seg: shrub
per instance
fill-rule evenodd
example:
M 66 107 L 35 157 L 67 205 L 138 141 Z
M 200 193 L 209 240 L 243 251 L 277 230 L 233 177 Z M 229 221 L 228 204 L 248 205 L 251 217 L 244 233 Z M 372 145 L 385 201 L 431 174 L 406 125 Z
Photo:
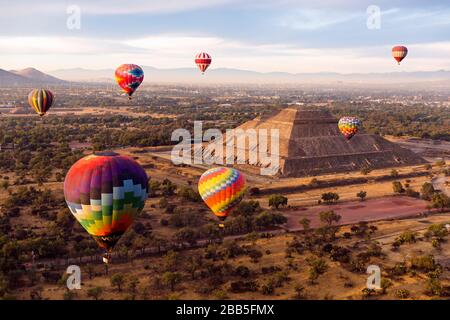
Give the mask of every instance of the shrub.
M 253 292 L 257 291 L 259 286 L 257 282 L 252 280 L 248 281 L 241 281 L 231 282 L 230 287 L 230 291 L 234 293 Z
M 397 298 L 402 299 L 408 299 L 406 298 L 410 297 L 410 293 L 409 290 L 405 289 L 399 289 L 395 291 L 395 294 Z
M 400 181 L 393 181 L 392 184 L 393 189 L 394 193 L 398 193 L 399 194 L 405 192 L 405 188 L 404 190 L 403 186 Z
M 235 270 L 235 274 L 241 277 L 246 278 L 250 275 L 250 271 L 248 267 L 244 266 L 238 266 Z
M 411 265 L 411 268 L 417 270 L 427 272 L 437 270 L 435 269 L 439 266 L 437 265 L 433 256 L 434 255 L 426 255 L 424 256 L 412 257 L 410 261 Z
M 400 242 L 400 244 L 402 244 L 406 243 L 411 244 L 416 242 L 417 233 L 415 232 L 410 231 L 406 231 L 402 233 L 396 240 Z
M 339 195 L 337 193 L 331 192 L 326 192 L 328 193 L 323 193 L 321 196 L 321 200 L 322 200 L 327 204 L 329 204 L 337 202 L 339 199 Z
M 269 198 L 269 205 L 270 207 L 274 207 L 277 209 L 281 206 L 286 206 L 288 202 L 288 198 L 278 194 L 274 195 L 271 195 Z

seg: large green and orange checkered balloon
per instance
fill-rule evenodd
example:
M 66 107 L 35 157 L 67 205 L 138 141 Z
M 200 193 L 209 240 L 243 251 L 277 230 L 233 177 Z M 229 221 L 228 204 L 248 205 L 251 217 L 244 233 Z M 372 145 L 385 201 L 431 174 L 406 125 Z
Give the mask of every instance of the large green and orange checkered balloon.
M 211 210 L 219 219 L 224 220 L 229 214 L 241 201 L 245 193 L 245 178 L 238 170 L 231 168 L 218 167 L 210 169 L 203 173 L 199 180 L 198 187 L 199 193 L 204 201 Z
M 134 159 L 111 152 L 102 152 L 87 156 L 77 161 L 70 169 L 65 177 L 64 186 L 65 199 L 70 210 L 78 221 L 97 242 L 101 247 L 110 251 L 133 222 L 137 214 L 142 211 L 148 195 L 148 178 L 144 169 Z

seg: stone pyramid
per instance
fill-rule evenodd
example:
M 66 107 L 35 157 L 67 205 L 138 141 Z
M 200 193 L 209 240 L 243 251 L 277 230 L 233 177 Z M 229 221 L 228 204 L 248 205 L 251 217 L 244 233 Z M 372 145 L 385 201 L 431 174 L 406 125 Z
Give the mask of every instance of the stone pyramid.
M 350 140 L 346 140 L 340 132 L 337 125 L 338 121 L 326 110 L 299 108 L 287 108 L 270 115 L 256 118 L 243 124 L 235 129 L 256 129 L 254 130 L 265 129 L 269 132 L 273 129 L 279 129 L 279 166 L 277 170 L 277 175 L 283 177 L 294 177 L 361 170 L 366 167 L 373 169 L 423 164 L 427 162 L 418 155 L 391 142 L 378 135 L 367 134 L 362 130 Z M 247 164 L 236 165 L 248 170 L 256 169 L 261 163 L 254 163 L 250 165 L 247 161 Z M 248 153 L 249 144 L 246 142 L 244 151 Z M 266 150 L 270 153 L 272 148 L 269 142 Z

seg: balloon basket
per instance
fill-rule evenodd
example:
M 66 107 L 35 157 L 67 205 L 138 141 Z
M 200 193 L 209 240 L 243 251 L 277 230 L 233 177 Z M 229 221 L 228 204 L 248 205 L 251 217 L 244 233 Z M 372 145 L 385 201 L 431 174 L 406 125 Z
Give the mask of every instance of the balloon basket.
M 109 264 L 109 263 L 111 259 L 111 255 L 109 253 L 105 253 L 107 254 L 104 254 L 102 259 L 105 264 Z
M 223 223 L 221 223 L 217 226 L 219 226 L 219 228 L 223 229 L 225 226 Z

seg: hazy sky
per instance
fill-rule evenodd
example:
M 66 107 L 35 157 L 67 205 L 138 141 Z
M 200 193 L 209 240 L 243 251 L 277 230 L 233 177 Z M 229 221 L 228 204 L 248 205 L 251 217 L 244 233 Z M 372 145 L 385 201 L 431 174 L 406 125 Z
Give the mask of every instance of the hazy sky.
M 320 0 L 144 0 L 18 0 L 14 1 L 0 0 L 0 69 L 16 69 L 32 66 L 45 71 L 77 67 L 101 69 L 113 68 L 122 63 L 134 63 L 161 68 L 192 67 L 194 54 L 204 50 L 213 56 L 212 68 L 225 67 L 259 71 L 314 72 L 372 72 L 429 70 L 450 69 L 450 8 L 447 1 L 423 0 L 350 0 L 346 1 Z M 399 68 L 390 55 L 391 46 L 404 43 L 410 49 L 409 56 Z M 366 22 L 371 20 L 366 9 L 372 5 L 378 6 L 381 11 L 380 29 L 369 29 Z M 68 10 L 73 4 L 81 11 L 80 29 L 69 29 L 66 24 L 74 22 Z

